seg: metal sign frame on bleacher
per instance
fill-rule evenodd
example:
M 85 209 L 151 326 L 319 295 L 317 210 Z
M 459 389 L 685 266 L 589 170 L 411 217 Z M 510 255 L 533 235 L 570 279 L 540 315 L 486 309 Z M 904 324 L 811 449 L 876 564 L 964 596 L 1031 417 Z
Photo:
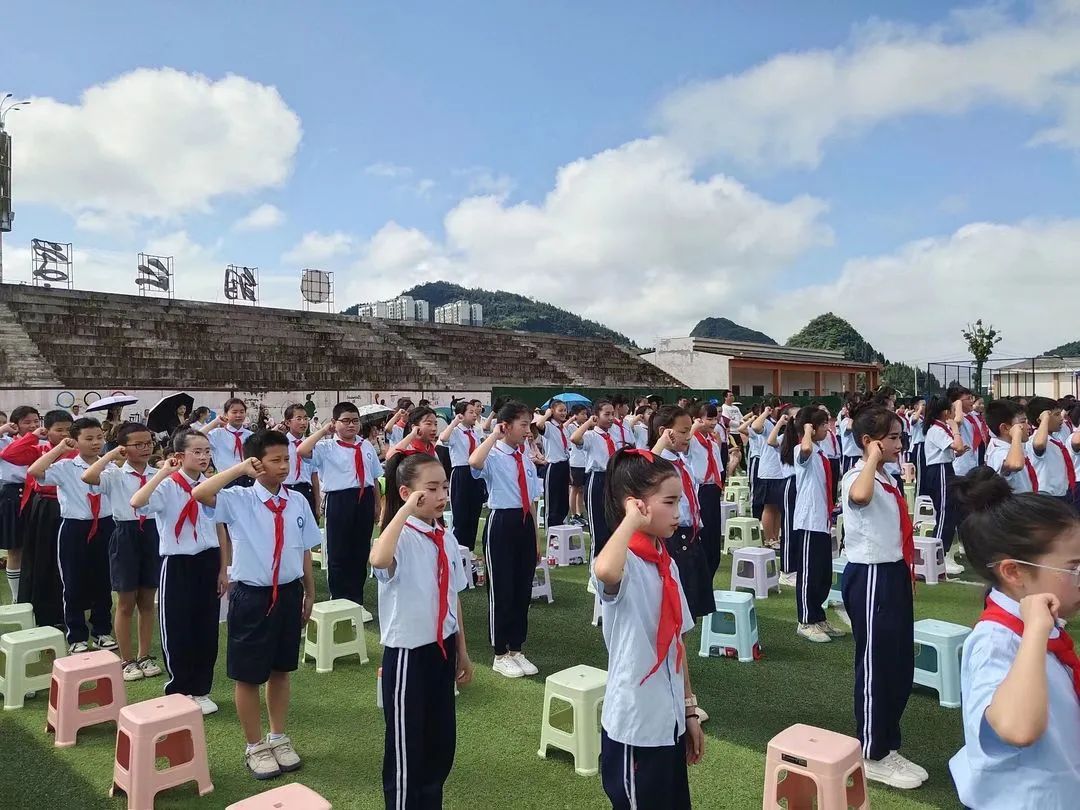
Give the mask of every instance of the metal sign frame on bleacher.
M 174 298 L 174 259 L 170 256 L 159 256 L 140 252 L 138 256 L 137 274 L 135 282 L 141 296 L 157 297 L 160 292 L 170 299 Z
M 61 243 L 48 240 L 33 238 L 30 245 L 31 259 L 31 280 L 33 285 L 49 287 L 55 284 L 63 284 L 69 289 L 73 289 L 74 260 L 72 243 Z
M 309 311 L 320 310 L 325 306 L 327 312 L 334 313 L 334 295 L 335 285 L 333 272 L 314 268 L 304 268 L 301 272 L 301 280 L 300 287 L 303 311 Z

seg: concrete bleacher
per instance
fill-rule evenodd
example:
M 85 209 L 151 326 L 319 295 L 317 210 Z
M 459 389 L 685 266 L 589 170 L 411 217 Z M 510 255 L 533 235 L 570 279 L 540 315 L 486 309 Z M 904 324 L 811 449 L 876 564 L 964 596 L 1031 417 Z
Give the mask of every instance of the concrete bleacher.
M 308 389 L 485 390 L 493 385 L 640 386 L 678 386 L 676 379 L 622 348 L 601 340 L 439 324 L 420 324 L 322 313 L 6 284 L 0 284 L 0 384 L 5 387 L 102 386 L 174 389 L 196 387 L 256 390 L 291 390 Z

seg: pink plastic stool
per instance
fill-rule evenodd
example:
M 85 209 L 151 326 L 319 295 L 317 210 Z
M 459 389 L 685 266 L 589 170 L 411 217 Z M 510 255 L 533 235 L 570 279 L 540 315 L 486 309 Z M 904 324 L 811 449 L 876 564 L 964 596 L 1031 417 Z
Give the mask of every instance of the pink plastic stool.
M 126 692 L 122 677 L 122 661 L 110 651 L 94 651 L 55 659 L 53 664 L 47 712 L 46 732 L 55 732 L 55 747 L 69 747 L 75 745 L 78 730 L 105 722 L 118 722 L 119 713 L 126 704 Z M 83 690 L 81 685 L 96 681 L 92 688 Z M 82 709 L 92 704 L 96 704 L 94 708 Z
M 225 810 L 331 810 L 331 804 L 319 794 L 304 785 L 297 783 L 292 783 L 275 788 L 229 805 Z
M 162 790 L 193 781 L 197 783 L 200 797 L 214 790 L 209 771 L 202 712 L 194 701 L 184 695 L 168 695 L 128 706 L 119 711 L 112 794 L 118 789 L 127 793 L 129 810 L 153 810 L 155 795 Z M 156 766 L 156 759 L 168 758 L 169 766 L 161 771 Z
M 767 810 L 785 807 L 789 810 L 847 810 L 852 807 L 858 810 L 869 807 L 860 746 L 856 739 L 834 732 L 797 723 L 775 736 L 768 744 L 763 807 Z

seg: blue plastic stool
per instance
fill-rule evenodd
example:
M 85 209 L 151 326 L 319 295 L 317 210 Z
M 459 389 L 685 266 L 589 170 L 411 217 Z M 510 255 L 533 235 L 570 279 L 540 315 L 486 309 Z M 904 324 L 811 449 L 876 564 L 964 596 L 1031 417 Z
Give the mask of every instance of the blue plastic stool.
M 914 684 L 928 687 L 938 692 L 940 706 L 947 708 L 957 708 L 961 707 L 960 660 L 964 641 L 972 631 L 968 627 L 934 619 L 924 619 L 914 623 L 915 661 Z
M 754 597 L 751 593 L 721 590 L 715 590 L 714 594 L 715 612 L 705 617 L 702 626 L 699 657 L 709 657 L 715 654 L 724 657 L 737 657 L 740 662 L 751 662 L 761 657 Z
M 843 573 L 848 562 L 847 558 L 842 555 L 832 560 L 832 584 L 827 598 L 823 606 L 827 608 L 832 605 L 843 605 L 842 592 L 842 585 Z

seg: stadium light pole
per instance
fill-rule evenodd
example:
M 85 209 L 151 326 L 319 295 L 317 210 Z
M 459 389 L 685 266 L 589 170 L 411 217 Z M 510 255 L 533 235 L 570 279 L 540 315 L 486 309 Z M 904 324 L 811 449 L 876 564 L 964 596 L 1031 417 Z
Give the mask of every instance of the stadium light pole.
M 10 136 L 5 133 L 4 125 L 7 114 L 31 104 L 31 100 L 9 102 L 13 94 L 9 92 L 0 101 L 0 138 L 6 139 L 10 148 Z M 3 232 L 10 231 L 13 214 L 9 212 L 9 216 L 0 222 L 0 284 L 3 280 Z M 9 163 L 11 158 L 11 151 L 9 147 L 8 156 Z

